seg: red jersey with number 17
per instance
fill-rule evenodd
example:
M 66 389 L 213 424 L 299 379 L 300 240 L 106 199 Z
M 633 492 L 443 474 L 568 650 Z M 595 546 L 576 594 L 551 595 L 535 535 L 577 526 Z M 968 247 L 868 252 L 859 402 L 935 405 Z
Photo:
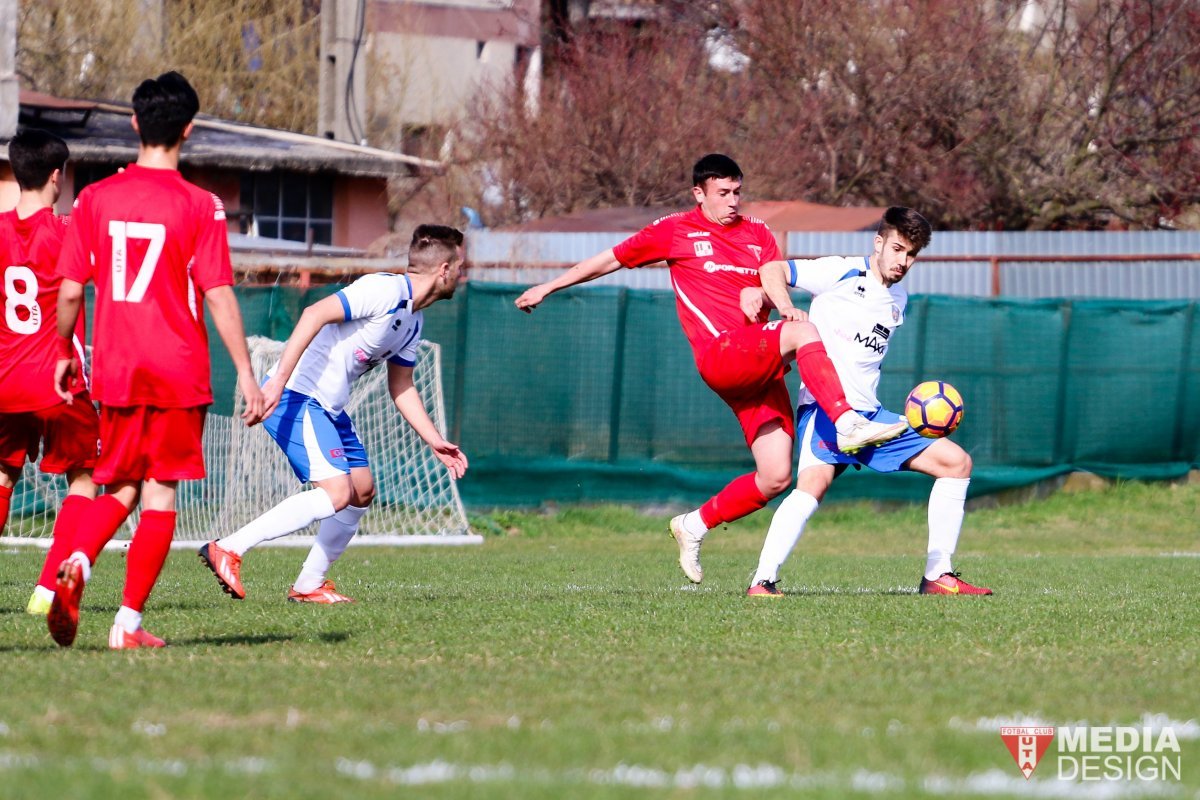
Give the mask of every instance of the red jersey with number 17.
M 186 408 L 212 403 L 209 352 L 201 295 L 214 287 L 233 284 L 223 205 L 216 196 L 186 181 L 177 171 L 129 165 L 123 172 L 85 188 L 78 196 L 58 266 L 59 275 L 83 283 L 94 279 L 96 292 L 93 326 L 93 395 L 102 405 Z
M 670 215 L 656 221 L 614 248 L 616 259 L 626 267 L 636 267 L 659 261 L 668 261 L 680 321 L 698 364 L 706 348 L 721 332 L 744 326 L 749 322 L 740 308 L 740 293 L 743 288 L 760 286 L 759 269 L 761 265 L 781 258 L 773 235 L 765 223 L 753 217 L 740 217 L 728 226 L 710 221 L 697 205 L 693 210 Z
M 57 358 L 57 302 L 60 279 L 55 272 L 66 229 L 66 221 L 47 207 L 22 220 L 13 209 L 0 215 L 0 298 L 3 302 L 4 316 L 0 324 L 0 412 L 25 412 L 50 408 L 63 402 L 54 389 L 54 371 Z M 74 342 L 80 362 L 84 361 L 84 316 L 81 312 L 76 327 Z M 75 394 L 87 388 L 81 376 L 71 386 Z

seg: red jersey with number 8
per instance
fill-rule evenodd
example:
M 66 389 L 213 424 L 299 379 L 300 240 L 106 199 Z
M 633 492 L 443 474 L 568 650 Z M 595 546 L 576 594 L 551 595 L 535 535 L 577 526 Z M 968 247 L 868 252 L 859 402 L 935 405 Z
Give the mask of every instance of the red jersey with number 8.
M 0 214 L 0 296 L 4 309 L 0 330 L 0 412 L 23 412 L 47 409 L 63 402 L 54 389 L 54 370 L 57 357 L 57 301 L 60 282 L 56 268 L 66 229 L 66 221 L 45 207 L 24 220 L 19 218 L 15 210 Z M 81 312 L 76 328 L 75 346 L 79 359 L 83 362 L 84 316 Z M 81 377 L 71 387 L 77 393 L 86 388 Z
M 208 342 L 203 313 L 203 294 L 214 287 L 233 284 L 223 204 L 216 196 L 186 181 L 177 171 L 130 165 L 123 172 L 85 188 L 78 196 L 58 266 L 58 275 L 83 283 L 93 280 L 97 289 L 93 325 L 93 395 L 102 405 L 188 408 L 212 403 Z

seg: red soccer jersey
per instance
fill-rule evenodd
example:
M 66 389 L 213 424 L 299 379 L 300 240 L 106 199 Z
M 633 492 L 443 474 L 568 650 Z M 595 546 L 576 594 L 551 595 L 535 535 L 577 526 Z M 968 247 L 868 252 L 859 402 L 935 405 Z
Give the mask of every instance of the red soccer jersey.
M 740 293 L 743 288 L 760 286 L 759 269 L 762 264 L 781 258 L 774 238 L 765 222 L 751 217 L 740 217 L 729 226 L 710 221 L 697 205 L 693 210 L 670 215 L 653 223 L 614 248 L 615 257 L 626 267 L 636 267 L 659 261 L 668 261 L 680 320 L 698 363 L 704 350 L 720 332 L 745 325 L 748 321 L 740 308 Z
M 66 229 L 65 220 L 46 207 L 25 219 L 19 219 L 15 210 L 0 214 L 0 268 L 3 272 L 0 293 L 4 307 L 4 318 L 0 326 L 0 412 L 34 411 L 52 407 L 62 402 L 54 389 L 54 370 L 57 357 L 57 303 L 60 281 L 56 268 Z M 83 361 L 84 317 L 81 313 L 75 331 L 75 343 L 79 358 Z M 86 388 L 81 377 L 71 388 L 76 394 Z
M 202 294 L 215 287 L 233 284 L 223 206 L 218 197 L 184 180 L 177 171 L 131 165 L 122 172 L 85 188 L 77 197 L 57 273 L 80 283 L 95 280 L 96 294 L 93 328 L 93 395 L 101 404 L 115 406 L 145 405 L 161 408 L 186 408 L 212 403 L 207 335 L 202 308 Z

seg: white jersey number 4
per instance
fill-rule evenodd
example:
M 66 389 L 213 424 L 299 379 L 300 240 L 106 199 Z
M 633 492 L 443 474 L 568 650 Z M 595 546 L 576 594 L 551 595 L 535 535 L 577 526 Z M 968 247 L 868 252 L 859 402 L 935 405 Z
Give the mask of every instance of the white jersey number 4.
M 141 302 L 144 298 L 165 243 L 166 227 L 160 223 L 129 222 L 110 220 L 108 233 L 112 239 L 112 300 L 119 302 Z M 148 240 L 148 244 L 145 255 L 131 286 L 127 286 L 128 272 L 128 239 Z

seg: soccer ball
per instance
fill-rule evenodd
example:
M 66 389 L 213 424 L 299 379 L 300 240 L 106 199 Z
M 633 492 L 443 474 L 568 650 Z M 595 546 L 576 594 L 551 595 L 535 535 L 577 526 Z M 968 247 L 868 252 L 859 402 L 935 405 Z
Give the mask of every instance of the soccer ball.
M 961 395 L 951 384 L 941 381 L 925 381 L 916 386 L 909 395 L 905 404 L 905 416 L 909 424 L 916 433 L 928 438 L 940 438 L 948 435 L 956 429 L 962 421 L 964 413 L 964 403 Z

